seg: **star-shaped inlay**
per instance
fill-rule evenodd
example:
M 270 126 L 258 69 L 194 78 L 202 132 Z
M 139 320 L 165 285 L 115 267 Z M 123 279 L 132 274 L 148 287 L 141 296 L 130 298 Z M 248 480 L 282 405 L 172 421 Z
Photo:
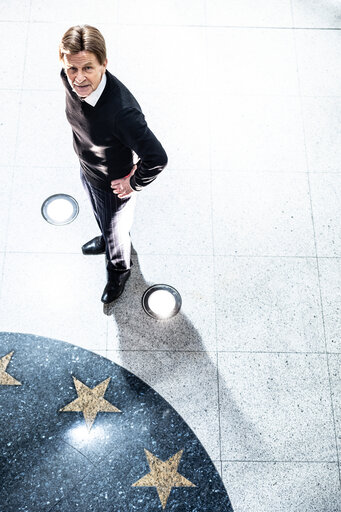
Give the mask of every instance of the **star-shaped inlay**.
M 195 485 L 180 474 L 179 474 L 177 470 L 184 450 L 180 451 L 166 461 L 164 462 L 145 449 L 145 452 L 150 469 L 150 472 L 132 485 L 135 487 L 156 487 L 163 509 L 165 509 L 172 487 L 196 487 Z
M 103 398 L 111 379 L 110 377 L 103 381 L 92 389 L 87 386 L 75 377 L 73 376 L 74 383 L 78 396 L 79 397 L 58 411 L 60 412 L 82 412 L 89 431 L 90 431 L 98 412 L 121 412 L 120 410 Z
M 6 372 L 7 367 L 11 359 L 14 352 L 15 351 L 13 351 L 8 354 L 0 359 L 0 385 L 8 385 L 12 386 L 16 385 L 20 385 L 22 384 Z

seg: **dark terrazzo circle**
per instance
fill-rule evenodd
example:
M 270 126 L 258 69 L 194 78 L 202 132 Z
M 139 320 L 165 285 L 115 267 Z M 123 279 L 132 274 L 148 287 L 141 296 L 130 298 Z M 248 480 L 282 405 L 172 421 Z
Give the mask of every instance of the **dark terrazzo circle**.
M 218 472 L 196 436 L 178 414 L 160 395 L 138 378 L 120 366 L 102 357 L 67 343 L 31 335 L 0 332 L 0 358 L 14 351 L 6 372 L 21 382 L 21 386 L 0 385 L 0 512 L 9 512 L 71 512 L 75 511 L 90 512 L 155 512 L 163 510 L 155 487 L 131 487 L 134 483 L 150 471 L 144 449 L 164 461 L 184 449 L 177 471 L 197 487 L 173 487 L 164 511 L 173 512 L 232 512 L 230 501 Z M 89 435 L 81 412 L 57 412 L 63 407 L 77 398 L 72 375 L 92 389 L 110 376 L 111 380 L 104 397 L 122 413 L 98 413 Z

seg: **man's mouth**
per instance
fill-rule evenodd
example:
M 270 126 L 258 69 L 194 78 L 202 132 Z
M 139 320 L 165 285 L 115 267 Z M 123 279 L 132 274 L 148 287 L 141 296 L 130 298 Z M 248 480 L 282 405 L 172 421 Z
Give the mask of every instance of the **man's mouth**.
M 78 85 L 74 84 L 75 91 L 77 92 L 79 96 L 83 96 L 89 94 L 89 93 L 88 89 L 92 89 L 91 88 L 89 84 L 85 85 Z

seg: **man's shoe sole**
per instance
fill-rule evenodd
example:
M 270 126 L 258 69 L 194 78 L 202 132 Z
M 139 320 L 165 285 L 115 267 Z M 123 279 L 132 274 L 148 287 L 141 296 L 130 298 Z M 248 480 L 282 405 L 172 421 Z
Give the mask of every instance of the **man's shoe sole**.
M 82 251 L 83 255 L 96 255 L 105 254 L 105 250 L 100 250 L 99 252 L 95 252 L 84 250 L 82 246 Z

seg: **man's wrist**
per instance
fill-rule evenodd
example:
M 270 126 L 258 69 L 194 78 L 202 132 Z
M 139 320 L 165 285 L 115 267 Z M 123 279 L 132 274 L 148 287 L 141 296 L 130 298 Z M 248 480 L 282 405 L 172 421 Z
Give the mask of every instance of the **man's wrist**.
M 141 191 L 143 187 L 142 186 L 137 184 L 135 179 L 135 175 L 132 175 L 130 179 L 130 184 L 131 188 L 135 191 Z

